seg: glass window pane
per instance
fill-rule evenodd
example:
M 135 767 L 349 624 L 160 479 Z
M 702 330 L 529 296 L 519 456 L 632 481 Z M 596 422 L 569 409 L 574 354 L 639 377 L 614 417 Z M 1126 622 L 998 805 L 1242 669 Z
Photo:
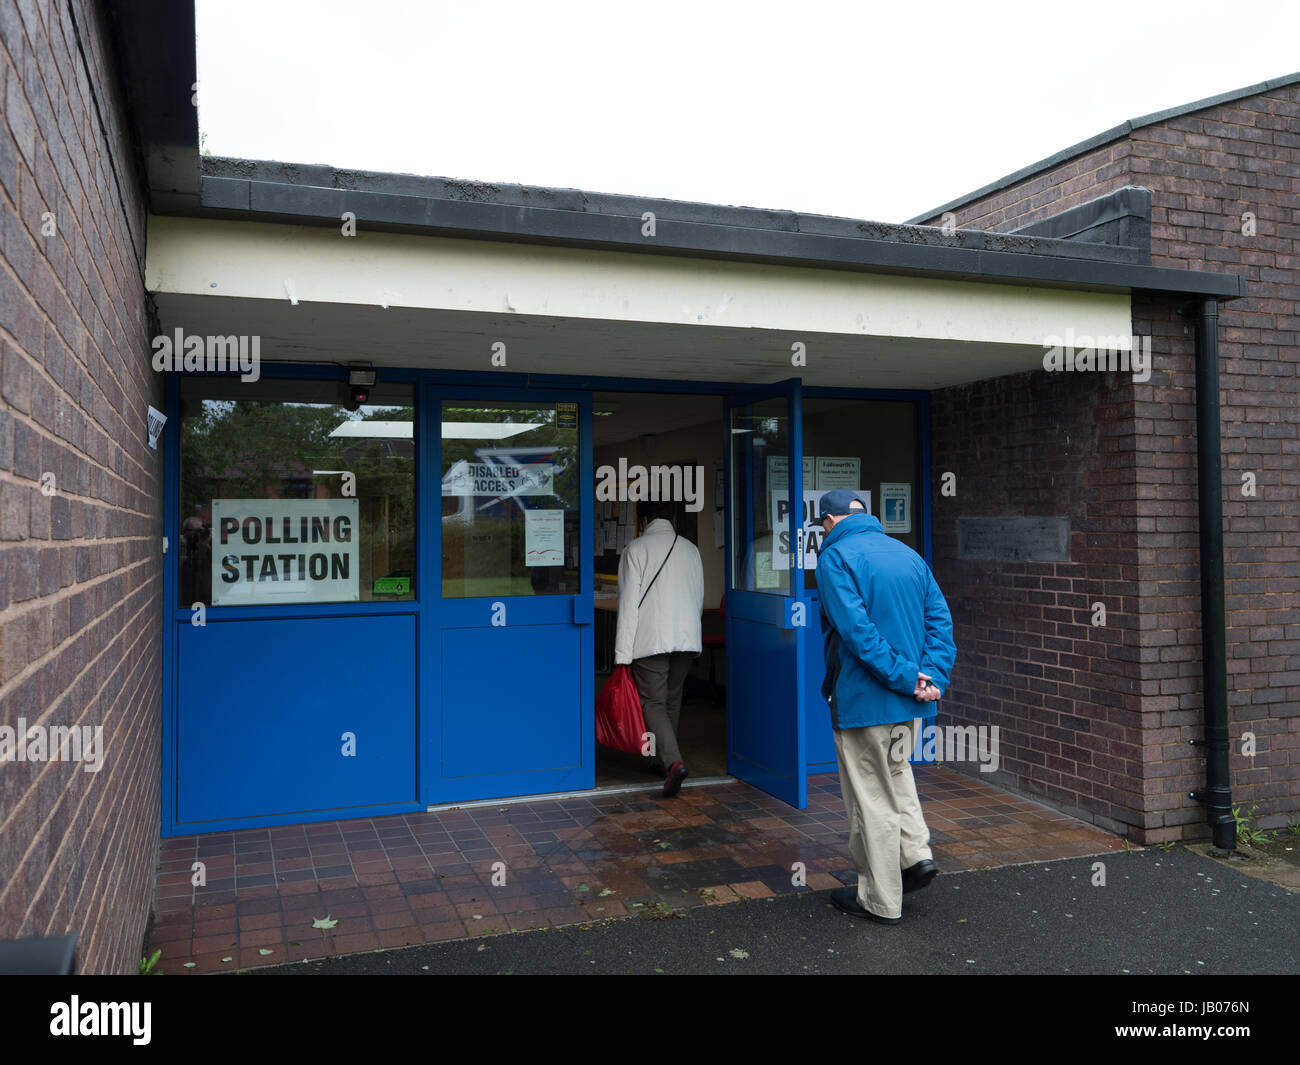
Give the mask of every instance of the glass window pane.
M 442 585 L 444 598 L 461 598 L 577 594 L 581 591 L 578 552 L 580 542 L 579 433 L 572 405 L 456 399 L 443 401 L 441 423 L 442 475 Z
M 819 398 L 804 398 L 803 427 L 806 489 L 816 488 L 816 497 L 835 487 L 855 490 L 891 535 L 919 552 L 921 547 L 916 481 L 918 466 L 918 405 L 905 401 Z M 815 551 L 805 557 L 805 587 L 816 588 Z M 821 535 L 818 529 L 813 540 L 819 544 Z
M 181 381 L 181 493 L 178 606 L 200 603 L 217 606 L 413 600 L 415 557 L 413 390 L 409 384 L 375 385 L 368 405 L 349 412 L 345 385 L 338 382 L 269 380 L 245 383 L 236 379 L 192 377 Z
M 779 397 L 732 409 L 730 429 L 731 452 L 732 588 L 787 596 L 790 590 L 789 511 L 789 421 L 787 400 Z

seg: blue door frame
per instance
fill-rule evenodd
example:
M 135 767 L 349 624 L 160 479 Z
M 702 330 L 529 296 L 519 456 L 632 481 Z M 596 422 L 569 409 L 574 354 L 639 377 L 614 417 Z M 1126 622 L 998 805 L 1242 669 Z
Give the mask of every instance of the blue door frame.
M 250 638 L 257 632 L 276 632 L 270 645 L 308 665 L 333 654 L 353 654 L 363 665 L 389 655 L 396 662 L 407 639 L 413 640 L 410 665 L 412 710 L 407 727 L 395 716 L 366 772 L 340 789 L 341 804 L 313 809 L 310 795 L 291 811 L 235 816 L 223 814 L 223 802 L 249 792 L 253 773 L 233 774 L 227 796 L 207 797 L 205 787 L 189 789 L 205 808 L 190 816 L 180 806 L 187 780 L 231 776 L 230 749 L 208 750 L 213 734 L 183 735 L 182 685 L 191 701 L 202 688 L 228 693 L 237 687 L 241 663 L 219 668 L 200 664 L 221 659 L 203 642 L 189 606 L 177 604 L 180 479 L 180 374 L 165 377 L 163 533 L 169 546 L 163 566 L 162 685 L 162 836 L 423 811 L 429 804 L 559 790 L 584 790 L 594 786 L 594 683 L 592 644 L 593 472 L 592 391 L 671 392 L 731 397 L 730 402 L 782 393 L 792 405 L 799 383 L 741 393 L 735 383 L 381 369 L 382 379 L 414 383 L 416 431 L 417 597 L 413 602 L 207 608 L 207 633 L 226 640 L 225 653 L 255 654 L 269 641 Z M 564 764 L 471 778 L 439 776 L 442 760 L 443 642 L 446 635 L 480 630 L 482 600 L 442 601 L 440 572 L 441 502 L 438 419 L 442 397 L 579 402 L 582 465 L 581 592 L 575 596 L 524 597 L 507 602 L 507 616 L 516 628 L 576 633 L 575 731 L 578 755 Z M 807 719 L 790 747 L 803 772 L 787 768 L 768 777 L 737 764 L 755 784 L 802 808 L 806 801 L 806 773 L 832 767 L 806 761 L 817 753 L 818 705 L 811 697 L 821 656 L 813 595 L 766 597 L 783 603 L 779 619 L 768 604 L 745 603 L 746 596 L 728 591 L 728 618 L 764 628 L 768 638 L 794 631 L 799 649 L 794 670 L 804 676 L 793 699 Z M 926 561 L 931 557 L 929 398 L 925 392 L 809 388 L 801 395 L 912 401 L 919 405 L 920 436 L 916 498 Z M 483 683 L 457 681 L 451 693 L 488 714 L 500 699 L 510 699 L 510 676 L 496 672 Z M 267 363 L 262 376 L 306 380 L 346 380 L 346 368 Z M 299 775 L 339 773 L 318 753 L 300 764 Z M 337 701 L 337 678 L 303 669 L 308 687 L 319 680 Z M 804 601 L 806 626 L 793 628 L 790 607 Z M 343 697 L 360 705 L 369 690 L 358 681 Z M 726 580 L 731 580 L 731 521 L 727 519 Z M 729 439 L 725 444 L 728 504 L 731 498 Z M 273 734 L 256 741 L 273 750 L 282 737 Z M 528 742 L 517 733 L 502 740 L 515 748 Z M 802 481 L 802 462 L 791 462 L 791 478 Z M 303 692 L 281 685 L 281 700 Z M 269 657 L 260 662 L 261 676 L 269 675 Z M 238 623 L 277 622 L 276 628 Z

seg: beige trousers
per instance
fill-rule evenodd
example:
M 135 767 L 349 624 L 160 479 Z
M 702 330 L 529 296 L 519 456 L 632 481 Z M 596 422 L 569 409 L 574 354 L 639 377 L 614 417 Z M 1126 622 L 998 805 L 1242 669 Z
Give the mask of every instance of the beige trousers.
M 929 845 L 929 832 L 922 815 L 909 758 L 915 741 L 914 721 L 834 731 L 837 752 L 841 787 L 850 823 L 850 848 L 858 873 L 858 903 L 879 916 L 889 918 L 902 916 L 902 869 L 933 857 Z

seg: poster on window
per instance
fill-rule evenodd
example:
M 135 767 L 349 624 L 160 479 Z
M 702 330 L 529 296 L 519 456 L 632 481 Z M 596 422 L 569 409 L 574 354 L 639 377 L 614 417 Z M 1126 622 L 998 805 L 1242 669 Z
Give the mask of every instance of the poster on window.
M 911 511 L 911 483 L 885 483 L 881 482 L 881 520 L 884 531 L 893 534 L 907 534 L 912 532 Z
M 525 563 L 526 567 L 563 566 L 564 520 L 564 509 L 525 511 Z
M 494 496 L 504 498 L 515 496 L 554 496 L 554 464 L 549 462 L 521 462 L 499 461 L 469 462 L 461 460 L 452 465 L 442 479 L 442 496 Z
M 819 492 L 837 489 L 847 489 L 855 491 L 859 490 L 860 468 L 861 460 L 856 457 L 839 457 L 817 456 L 816 461 L 816 487 Z M 811 487 L 805 481 L 805 487 Z
M 215 499 L 212 504 L 212 606 L 261 605 L 284 603 L 350 602 L 359 600 L 359 542 L 358 499 L 351 498 L 315 500 L 285 499 Z
M 769 492 L 775 488 L 789 489 L 789 457 L 785 455 L 768 455 L 767 460 L 767 472 Z M 802 460 L 803 488 L 810 490 L 816 487 L 816 469 L 817 457 L 805 455 Z
M 803 532 L 803 569 L 817 569 L 817 559 L 824 533 L 821 524 L 818 506 L 822 493 L 818 490 L 804 490 L 801 528 Z M 789 525 L 790 509 L 788 492 L 772 492 L 771 497 L 771 526 L 775 533 L 772 569 L 777 570 L 791 569 L 791 555 Z M 871 491 L 857 491 L 856 494 L 870 513 Z

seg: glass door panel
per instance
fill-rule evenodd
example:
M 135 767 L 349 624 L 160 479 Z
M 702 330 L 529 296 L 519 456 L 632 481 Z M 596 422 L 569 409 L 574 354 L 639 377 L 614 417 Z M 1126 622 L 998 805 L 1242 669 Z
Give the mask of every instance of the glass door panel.
M 727 624 L 728 772 L 802 809 L 806 804 L 804 693 L 803 678 L 808 619 L 802 599 L 802 570 L 790 561 L 800 556 L 799 505 L 790 502 L 802 499 L 802 473 L 799 382 L 794 380 L 732 397 L 727 404 L 727 468 L 729 498 Z

